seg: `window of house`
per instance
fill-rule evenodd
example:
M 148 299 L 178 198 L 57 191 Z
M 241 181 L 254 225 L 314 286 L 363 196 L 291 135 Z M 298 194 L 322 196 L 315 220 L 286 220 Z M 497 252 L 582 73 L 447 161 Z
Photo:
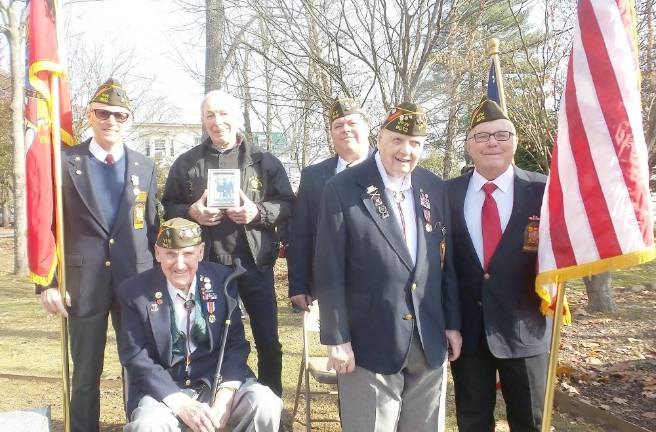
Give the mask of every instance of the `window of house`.
M 166 151 L 167 150 L 166 141 L 164 138 L 157 138 L 153 140 L 154 153 L 154 157 L 163 157 L 167 156 Z

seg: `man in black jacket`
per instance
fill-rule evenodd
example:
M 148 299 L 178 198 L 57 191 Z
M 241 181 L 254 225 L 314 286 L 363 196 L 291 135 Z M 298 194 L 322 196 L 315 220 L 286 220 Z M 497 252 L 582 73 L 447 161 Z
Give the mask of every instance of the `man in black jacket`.
M 514 431 L 540 431 L 546 379 L 550 329 L 549 321 L 539 312 L 540 300 L 534 290 L 538 241 L 537 237 L 541 203 L 546 179 L 544 175 L 519 169 L 512 164 L 517 142 L 515 127 L 494 101 L 483 99 L 473 112 L 465 147 L 476 169 L 447 182 L 454 242 L 453 255 L 459 290 L 463 345 L 461 358 L 452 363 L 458 426 L 461 432 L 494 431 L 494 409 L 496 401 L 495 377 L 498 370 L 510 427 Z
M 240 258 L 248 272 L 239 281 L 238 291 L 249 315 L 258 356 L 258 377 L 260 382 L 268 386 L 279 396 L 282 392 L 281 374 L 282 366 L 282 351 L 278 336 L 277 307 L 274 288 L 273 266 L 278 253 L 279 239 L 275 229 L 289 219 L 294 196 L 286 173 L 280 161 L 274 156 L 247 142 L 238 131 L 243 123 L 241 106 L 233 96 L 221 91 L 212 91 L 206 95 L 201 105 L 202 121 L 209 136 L 204 142 L 184 153 L 175 161 L 169 173 L 162 200 L 166 218 L 182 217 L 197 221 L 202 227 L 203 239 L 206 245 L 205 258 L 229 266 L 235 258 Z M 241 205 L 223 210 L 207 206 L 207 169 L 240 169 Z
M 312 269 L 320 204 L 324 186 L 328 180 L 348 167 L 354 166 L 365 160 L 372 150 L 369 144 L 369 122 L 357 102 L 349 98 L 337 98 L 333 101 L 329 114 L 331 125 L 330 132 L 336 155 L 321 162 L 305 167 L 302 172 L 296 201 L 294 205 L 293 220 L 287 258 L 288 262 L 289 297 L 295 306 L 307 310 L 313 300 L 312 283 Z
M 256 382 L 246 362 L 250 350 L 238 312 L 233 312 L 233 324 L 229 328 L 225 341 L 221 341 L 228 312 L 222 288 L 230 272 L 227 267 L 202 261 L 204 246 L 199 225 L 183 218 L 176 218 L 163 223 L 155 247 L 155 253 L 159 266 L 126 280 L 119 288 L 119 302 L 121 309 L 120 359 L 131 377 L 128 395 L 128 414 L 130 421 L 124 432 L 165 431 L 179 431 L 184 424 L 194 431 L 211 431 L 225 427 L 232 431 L 277 431 L 281 412 L 281 401 L 270 389 Z M 222 379 L 213 402 L 210 390 L 216 371 L 221 343 L 225 348 L 221 372 Z M 233 282 L 228 288 L 228 295 L 235 297 L 236 288 Z
M 102 374 L 109 313 L 117 335 L 119 331 L 119 317 L 116 298 L 116 290 L 122 281 L 153 266 L 152 248 L 160 225 L 156 209 L 156 176 L 153 162 L 141 154 L 126 147 L 123 140 L 131 125 L 132 109 L 128 96 L 118 81 L 111 78 L 97 89 L 88 106 L 87 117 L 93 133 L 92 138 L 62 151 L 62 181 L 64 220 L 66 284 L 66 296 L 62 299 L 55 280 L 51 287 L 37 287 L 45 311 L 67 315 L 73 366 L 71 404 L 71 428 L 73 432 L 99 432 L 100 398 L 100 378 Z

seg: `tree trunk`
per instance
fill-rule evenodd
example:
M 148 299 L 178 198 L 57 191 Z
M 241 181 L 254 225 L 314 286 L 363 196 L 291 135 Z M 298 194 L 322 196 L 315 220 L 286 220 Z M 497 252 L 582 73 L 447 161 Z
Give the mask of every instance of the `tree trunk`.
M 224 7 L 223 0 L 206 0 L 206 50 L 205 73 L 205 93 L 213 90 L 220 89 L 224 71 L 223 48 L 224 20 Z
M 12 100 L 11 104 L 12 116 L 14 151 L 14 237 L 15 244 L 14 263 L 14 273 L 21 276 L 27 275 L 28 271 L 27 246 L 27 221 L 25 187 L 25 147 L 23 126 L 24 122 L 23 113 L 24 90 L 23 85 L 23 67 L 21 43 L 22 36 L 21 23 L 21 10 L 18 2 L 13 2 L 9 11 L 9 36 L 11 63 L 12 85 Z
M 4 202 L 2 205 L 2 227 L 5 228 L 9 228 L 10 226 L 10 206 L 9 202 Z
M 249 82 L 250 82 L 248 72 L 249 72 L 250 50 L 247 49 L 244 54 L 244 58 L 242 68 L 243 103 L 244 131 L 247 142 L 254 143 L 254 142 L 250 117 L 250 111 L 252 104 L 252 99 Z
M 611 273 L 607 272 L 601 274 L 583 278 L 585 284 L 588 297 L 588 303 L 587 310 L 590 312 L 615 313 L 617 312 L 617 307 L 614 298 L 614 290 L 611 283 Z

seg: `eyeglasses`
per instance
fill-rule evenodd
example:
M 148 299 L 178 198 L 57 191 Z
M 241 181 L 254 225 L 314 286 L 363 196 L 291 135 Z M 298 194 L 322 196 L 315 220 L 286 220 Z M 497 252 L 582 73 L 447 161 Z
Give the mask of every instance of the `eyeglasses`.
M 509 140 L 511 136 L 516 135 L 509 131 L 496 131 L 498 132 L 490 133 L 484 132 L 474 133 L 473 137 L 476 143 L 484 143 L 489 141 L 490 136 L 494 136 L 495 140 L 501 142 Z
M 95 116 L 100 120 L 108 120 L 110 116 L 114 116 L 115 120 L 119 123 L 123 123 L 127 121 L 130 115 L 128 113 L 120 112 L 114 112 L 102 109 L 94 109 L 93 111 Z

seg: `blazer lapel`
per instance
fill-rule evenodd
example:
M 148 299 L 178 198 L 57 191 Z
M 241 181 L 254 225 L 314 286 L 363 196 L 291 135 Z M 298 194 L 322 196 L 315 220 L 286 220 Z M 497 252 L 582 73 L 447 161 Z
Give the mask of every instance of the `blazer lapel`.
M 172 364 L 172 342 L 170 312 L 169 296 L 165 294 L 167 289 L 166 279 L 158 266 L 151 285 L 157 290 L 152 292 L 152 296 L 147 305 L 147 313 L 159 355 L 162 360 L 166 362 L 165 366 L 169 368 Z M 161 296 L 161 304 L 158 304 L 156 297 L 159 292 Z
M 364 168 L 364 173 L 358 181 L 365 191 L 360 195 L 364 205 L 376 225 L 381 232 L 383 236 L 393 249 L 407 268 L 411 271 L 414 269 L 414 265 L 400 229 L 397 223 L 392 209 L 386 198 L 384 185 L 379 173 L 374 159 L 371 158 L 362 163 L 367 164 Z
M 412 179 L 414 204 L 416 217 L 417 233 L 417 245 L 415 271 L 415 279 L 420 279 L 423 275 L 425 267 L 427 250 L 427 235 L 426 226 L 428 223 L 433 224 L 433 221 L 427 221 L 424 212 L 424 208 L 421 203 L 421 184 L 416 180 L 414 175 Z M 430 213 L 430 207 L 428 210 Z
M 109 227 L 97 202 L 94 194 L 89 175 L 89 168 L 90 158 L 93 157 L 88 150 L 90 140 L 81 144 L 78 153 L 68 158 L 66 166 L 70 179 L 82 201 L 89 211 L 91 215 L 104 230 L 109 233 Z
M 205 277 L 200 273 L 203 267 L 199 267 L 197 274 L 197 290 L 200 290 L 201 303 L 207 326 L 209 343 L 209 350 L 212 351 L 218 342 L 221 335 L 220 331 L 225 320 L 223 309 L 222 300 L 223 295 L 222 291 L 222 287 L 217 287 L 213 286 L 212 282 L 205 282 Z M 210 318 L 211 315 L 215 318 Z
M 135 191 L 138 193 L 145 186 L 141 183 L 145 180 L 139 175 L 141 171 L 137 162 L 133 161 L 131 150 L 125 147 L 124 157 L 126 157 L 126 168 L 124 188 L 116 218 L 117 221 L 123 221 L 129 219 L 127 216 L 134 204 L 136 195 Z M 115 235 L 118 230 L 126 227 L 126 224 L 116 222 L 112 228 L 112 235 Z
M 464 205 L 466 194 L 472 176 L 472 172 L 463 177 L 458 181 L 454 183 L 455 185 L 454 191 L 455 195 L 455 202 L 459 210 L 456 213 L 457 220 L 451 222 L 459 225 L 463 228 L 461 230 L 464 234 L 464 246 L 470 256 L 479 266 L 482 270 L 482 266 L 475 249 L 473 243 L 466 221 L 464 213 Z

